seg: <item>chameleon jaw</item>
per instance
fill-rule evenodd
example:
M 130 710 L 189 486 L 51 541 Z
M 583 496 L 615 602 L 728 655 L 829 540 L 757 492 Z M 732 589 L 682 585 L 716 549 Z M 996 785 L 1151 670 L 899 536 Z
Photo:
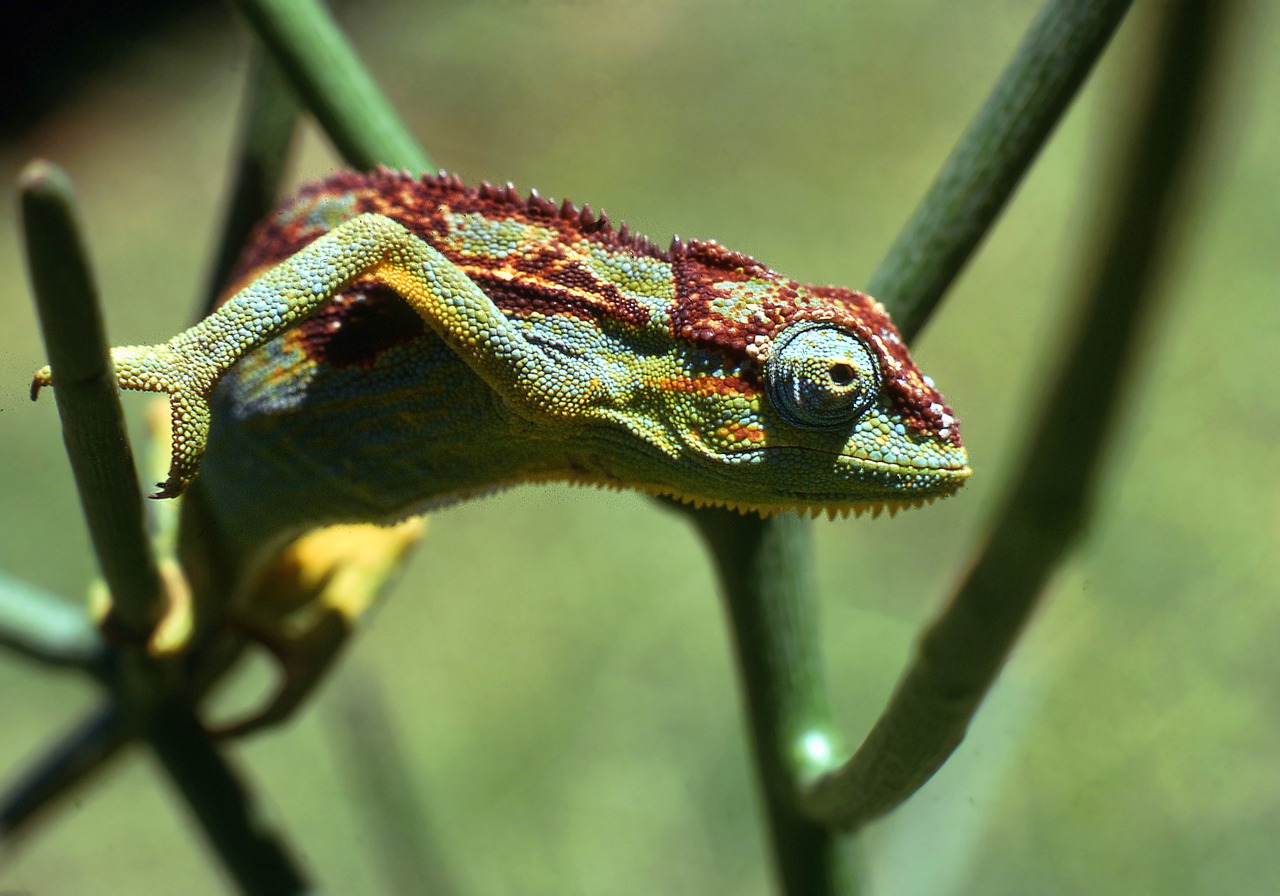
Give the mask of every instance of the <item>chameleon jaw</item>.
M 744 515 L 754 514 L 766 518 L 785 513 L 793 513 L 802 517 L 817 518 L 824 514 L 830 519 L 856 517 L 867 514 L 876 519 L 886 512 L 892 517 L 902 510 L 918 508 L 954 494 L 963 484 L 962 477 L 944 490 L 912 497 L 877 499 L 848 502 L 814 503 L 801 501 L 757 504 L 736 502 L 647 488 L 641 490 L 655 497 L 669 498 L 697 509 L 728 509 Z
M 963 486 L 971 471 L 966 467 L 938 483 L 933 491 L 898 497 L 889 496 L 858 501 L 838 500 L 806 500 L 800 499 L 757 503 L 710 497 L 665 486 L 623 482 L 601 475 L 592 475 L 579 471 L 569 474 L 550 472 L 518 477 L 476 489 L 467 489 L 447 494 L 439 494 L 385 518 L 382 523 L 392 523 L 420 514 L 432 512 L 459 502 L 491 496 L 520 485 L 537 485 L 564 484 L 615 491 L 634 491 L 657 499 L 676 502 L 698 509 L 725 509 L 744 515 L 754 514 L 764 518 L 786 513 L 813 518 L 826 514 L 829 519 L 859 517 L 867 514 L 876 519 L 886 512 L 892 517 L 902 510 L 918 508 L 954 494 Z
M 892 517 L 902 510 L 918 508 L 954 494 L 963 486 L 971 472 L 967 467 L 936 483 L 936 489 L 926 493 L 852 501 L 844 500 L 802 500 L 757 503 L 709 497 L 656 485 L 628 483 L 624 484 L 608 478 L 577 474 L 569 476 L 551 474 L 519 481 L 526 484 L 548 484 L 561 482 L 616 491 L 636 491 L 654 498 L 673 501 L 698 509 L 726 509 L 745 515 L 753 514 L 766 518 L 784 513 L 794 513 L 802 517 L 816 518 L 824 514 L 830 519 L 856 517 L 867 514 L 876 519 L 886 512 Z

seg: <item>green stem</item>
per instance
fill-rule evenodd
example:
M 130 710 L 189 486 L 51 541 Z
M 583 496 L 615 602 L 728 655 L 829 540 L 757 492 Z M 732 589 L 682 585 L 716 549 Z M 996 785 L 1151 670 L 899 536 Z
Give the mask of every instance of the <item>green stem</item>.
M 867 291 L 885 303 L 908 342 L 917 334 L 944 293 L 990 229 L 1118 27 L 1133 0 L 1049 0 L 1040 11 L 987 100 L 957 144 L 929 190 L 868 283 Z
M 419 173 L 436 169 L 434 163 L 401 121 L 328 13 L 316 0 L 231 0 L 231 4 L 243 15 L 287 77 L 299 99 L 310 109 L 347 163 L 366 171 L 382 164 Z
M 310 1 L 238 0 L 239 6 L 290 81 L 295 92 L 305 99 L 350 164 L 369 169 L 379 162 L 424 171 L 434 167 L 430 159 L 407 132 L 322 8 Z M 128 725 L 104 726 L 89 718 L 79 730 L 85 736 L 73 738 L 22 780 L 31 786 L 0 803 L 6 819 L 12 810 L 19 825 L 42 806 L 93 772 L 133 734 Z M 242 139 L 255 146 L 243 148 L 237 197 L 249 197 L 248 207 L 271 191 L 272 172 L 281 162 L 271 159 L 272 146 L 283 155 L 288 129 L 283 99 L 269 71 L 259 71 Z M 72 249 L 33 254 L 32 266 L 61 289 L 63 279 L 78 272 L 83 294 L 92 295 L 87 268 L 73 227 L 63 221 L 60 230 L 70 232 Z M 33 166 L 26 178 L 33 184 L 36 210 L 49 217 L 43 197 L 54 186 L 65 185 L 65 178 L 49 166 Z M 65 374 L 77 368 L 82 348 L 74 345 L 67 353 L 69 365 L 49 351 L 61 374 L 57 391 L 61 410 Z M 228 222 L 215 274 L 224 270 L 242 223 Z M 279 863 L 263 870 L 268 880 L 289 880 L 297 875 Z M 210 831 L 210 840 L 217 846 L 227 839 L 234 845 L 238 833 Z M 120 496 L 111 507 L 121 508 L 138 499 L 136 487 L 131 487 L 129 496 Z M 209 815 L 210 822 L 244 820 L 232 812 Z M 283 846 L 259 852 L 259 856 L 284 856 Z M 71 219 L 68 191 L 64 189 L 63 218 Z M 124 442 L 122 425 L 113 430 L 117 445 Z M 191 785 L 182 789 L 198 798 L 202 790 Z M 74 339 L 80 331 L 78 327 L 63 335 Z M 156 749 L 164 756 L 163 737 Z M 204 813 L 201 806 L 192 804 L 193 812 Z M 109 369 L 100 377 L 110 384 Z M 132 719 L 137 712 L 131 707 L 126 714 Z M 230 868 L 236 857 L 224 857 Z
M 83 250 L 70 186 L 64 173 L 39 161 L 26 168 L 21 179 L 23 212 L 33 284 L 50 359 L 64 435 L 98 557 L 113 600 L 111 628 L 134 642 L 145 642 L 162 608 L 161 580 L 143 526 L 140 496 L 87 258 Z M 110 677 L 115 703 L 91 719 L 19 784 L 3 801 L 4 830 L 11 833 L 41 808 L 82 781 L 118 751 L 138 727 L 185 798 L 238 885 L 247 893 L 301 893 L 306 887 L 283 846 L 252 814 L 250 800 L 187 706 L 172 700 L 176 664 L 154 659 L 137 650 L 116 651 Z
M 842 864 L 844 854 L 829 830 L 801 813 L 798 792 L 802 784 L 827 768 L 838 749 L 822 677 L 814 590 L 809 574 L 811 563 L 808 526 L 791 514 L 766 520 L 724 510 L 703 510 L 693 517 L 713 556 L 724 593 L 744 699 L 754 759 L 763 796 L 776 871 L 783 892 L 792 896 L 832 896 L 857 892 L 853 873 Z
M 0 795 L 0 836 L 9 841 L 21 837 L 37 818 L 49 811 L 57 802 L 75 791 L 91 776 L 97 773 L 131 741 L 133 732 L 114 700 L 109 700 L 81 721 L 52 748 Z
M 96 630 L 82 609 L 0 572 L 0 645 L 28 658 L 51 667 L 76 669 L 100 680 L 105 674 L 105 648 Z
M 1105 223 L 1099 257 L 1082 292 L 1083 320 L 1071 335 L 1067 358 L 1042 408 L 1024 461 L 988 539 L 949 607 L 925 633 L 916 659 L 901 680 L 888 707 L 854 757 L 814 788 L 809 805 L 816 817 L 845 828 L 855 828 L 895 807 L 934 773 L 964 736 L 966 727 L 1009 654 L 1056 563 L 1084 529 L 1089 516 L 1104 449 L 1132 370 L 1143 328 L 1158 299 L 1156 276 L 1165 260 L 1178 201 L 1184 198 L 1196 139 L 1213 131 L 1207 124 L 1211 75 L 1228 43 L 1223 39 L 1234 4 L 1179 0 L 1163 7 L 1164 21 L 1142 108 L 1127 139 L 1108 212 L 1089 218 Z
M 161 614 L 165 599 L 160 575 L 146 535 L 136 470 L 129 444 L 94 286 L 67 175 L 54 165 L 39 161 L 30 164 L 20 176 L 21 202 L 29 268 L 35 300 L 51 366 L 63 436 L 98 562 L 113 601 L 109 622 L 113 631 L 133 643 L 145 643 Z
M 189 708 L 183 704 L 161 705 L 150 715 L 144 730 L 147 742 L 175 785 L 242 893 L 275 896 L 308 892 L 308 886 L 290 854 L 261 818 L 250 794 L 228 763 L 217 751 Z
M 260 52 L 254 54 L 244 98 L 244 107 L 236 161 L 223 222 L 223 227 L 202 310 L 202 318 L 212 310 L 230 275 L 253 227 L 265 217 L 277 197 L 298 115 L 297 103 L 278 65 Z

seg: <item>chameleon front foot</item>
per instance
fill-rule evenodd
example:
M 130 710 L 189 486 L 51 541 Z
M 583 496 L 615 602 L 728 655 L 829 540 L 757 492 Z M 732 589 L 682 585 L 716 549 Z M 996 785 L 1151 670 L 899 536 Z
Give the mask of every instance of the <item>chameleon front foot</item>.
M 172 433 L 170 470 L 166 481 L 158 483 L 159 491 L 150 496 L 154 498 L 172 498 L 182 493 L 196 474 L 206 443 L 210 417 L 208 397 L 217 377 L 212 365 L 193 360 L 166 343 L 161 345 L 116 347 L 111 350 L 117 383 L 121 389 L 165 393 L 170 397 Z M 53 385 L 52 369 L 46 366 L 34 374 L 30 395 L 35 401 L 42 387 Z

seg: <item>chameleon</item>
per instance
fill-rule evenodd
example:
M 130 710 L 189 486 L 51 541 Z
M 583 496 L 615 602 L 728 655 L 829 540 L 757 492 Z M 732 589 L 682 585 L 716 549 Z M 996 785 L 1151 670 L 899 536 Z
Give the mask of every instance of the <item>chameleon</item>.
M 295 570 L 339 550 L 351 531 L 317 551 L 307 545 L 333 527 L 396 523 L 444 505 L 523 483 L 567 480 L 763 514 L 892 512 L 954 493 L 970 474 L 957 420 L 932 381 L 918 369 L 882 304 L 862 293 L 841 287 L 804 285 L 713 241 L 673 239 L 666 250 L 600 212 L 486 183 L 474 188 L 445 173 L 420 177 L 381 168 L 367 173 L 341 171 L 304 187 L 280 204 L 251 236 L 220 305 L 207 318 L 161 345 L 116 347 L 111 353 L 121 388 L 169 394 L 172 432 L 169 471 L 155 497 L 176 497 L 196 485 L 202 522 L 215 526 L 223 542 L 216 565 L 251 593 L 256 582 L 278 581 L 286 556 Z M 35 376 L 33 394 L 53 380 L 47 367 Z M 412 536 L 406 535 L 384 551 L 394 555 Z M 343 565 L 332 560 L 321 580 Z

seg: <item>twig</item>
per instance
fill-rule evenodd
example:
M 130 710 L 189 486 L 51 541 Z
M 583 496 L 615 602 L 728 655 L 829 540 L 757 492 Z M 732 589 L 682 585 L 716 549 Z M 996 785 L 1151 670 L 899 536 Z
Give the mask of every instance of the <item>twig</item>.
M 74 202 L 66 176 L 49 164 L 33 163 L 22 175 L 22 197 L 32 278 L 49 353 L 64 436 L 101 567 L 113 597 L 114 628 L 134 643 L 144 644 L 159 613 L 162 597 L 158 571 L 143 529 L 140 497 L 88 264 L 75 221 Z M 149 658 L 140 650 L 122 650 L 112 673 L 114 703 L 78 729 L 76 735 L 25 778 L 3 803 L 4 831 L 9 835 L 44 806 L 98 769 L 140 727 L 144 737 L 186 799 L 233 878 L 245 893 L 301 893 L 307 888 L 283 844 L 253 816 L 247 794 L 191 713 L 190 707 L 172 698 L 174 663 Z
M 151 715 L 145 730 L 147 742 L 179 791 L 221 860 L 243 893 L 276 896 L 308 892 L 308 886 L 285 845 L 259 816 L 253 799 L 230 765 L 213 746 L 206 733 L 187 706 L 175 703 L 159 707 Z
M 694 519 L 713 556 L 726 601 L 755 764 L 763 796 L 776 873 L 784 894 L 822 896 L 851 895 L 857 892 L 857 878 L 843 863 L 845 856 L 829 829 L 802 813 L 798 792 L 805 782 L 827 768 L 840 749 L 834 731 L 822 673 L 808 526 L 792 514 L 767 520 L 716 508 L 699 511 Z
M 75 790 L 92 775 L 97 773 L 131 741 L 133 733 L 114 701 L 106 701 L 101 707 L 83 719 L 34 765 L 0 796 L 0 834 L 6 841 L 22 836 L 40 815 L 47 812 L 62 798 Z

